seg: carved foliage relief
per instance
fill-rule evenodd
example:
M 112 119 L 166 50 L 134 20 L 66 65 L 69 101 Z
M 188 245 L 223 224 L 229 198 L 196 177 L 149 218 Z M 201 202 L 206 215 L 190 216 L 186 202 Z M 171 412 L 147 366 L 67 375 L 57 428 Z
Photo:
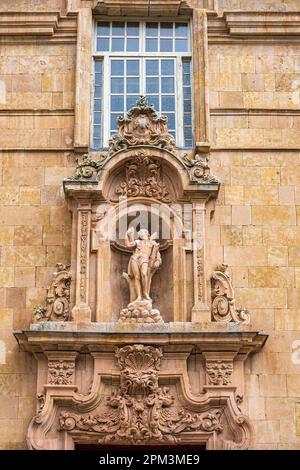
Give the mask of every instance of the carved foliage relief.
M 70 312 L 70 288 L 71 280 L 70 267 L 63 264 L 57 264 L 57 269 L 53 276 L 53 280 L 48 291 L 45 304 L 37 306 L 34 310 L 33 322 L 54 321 L 65 321 L 69 320 Z
M 71 385 L 73 382 L 73 378 L 75 370 L 75 365 L 73 361 L 59 360 L 53 360 L 48 362 L 48 383 L 54 385 Z
M 191 431 L 215 432 L 220 433 L 223 428 L 221 422 L 222 408 L 211 408 L 208 412 L 198 413 L 190 412 L 175 404 L 175 399 L 168 388 L 161 388 L 158 384 L 158 376 L 162 355 L 161 349 L 150 346 L 138 345 L 130 345 L 116 350 L 116 357 L 120 370 L 120 389 L 108 398 L 104 407 L 100 409 L 98 414 L 87 416 L 65 411 L 61 412 L 59 424 L 60 429 L 70 431 L 76 430 L 99 433 L 99 443 L 121 442 L 139 445 L 156 442 L 178 443 L 181 433 Z

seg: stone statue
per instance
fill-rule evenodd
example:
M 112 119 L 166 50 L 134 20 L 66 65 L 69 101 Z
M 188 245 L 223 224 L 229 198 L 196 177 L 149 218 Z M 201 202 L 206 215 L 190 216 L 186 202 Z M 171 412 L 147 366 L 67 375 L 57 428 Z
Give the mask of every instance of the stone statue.
M 148 230 L 142 228 L 138 233 L 138 239 L 134 240 L 134 229 L 130 228 L 126 233 L 125 243 L 128 248 L 135 249 L 130 259 L 128 267 L 128 273 L 123 273 L 123 277 L 127 280 L 130 291 L 130 303 L 127 308 L 121 311 L 120 321 L 146 323 L 159 322 L 163 321 L 158 310 L 152 310 L 152 300 L 150 296 L 150 291 L 152 279 L 155 272 L 161 265 L 162 262 L 159 250 L 159 244 L 154 240 L 158 237 L 156 233 L 150 236 Z

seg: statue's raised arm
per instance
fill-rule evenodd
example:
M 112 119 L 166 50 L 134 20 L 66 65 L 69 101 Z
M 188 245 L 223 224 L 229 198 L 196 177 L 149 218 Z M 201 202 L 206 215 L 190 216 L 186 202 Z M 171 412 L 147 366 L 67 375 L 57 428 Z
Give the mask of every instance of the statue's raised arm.
M 134 248 L 136 245 L 136 241 L 134 239 L 134 228 L 132 227 L 126 231 L 125 243 L 126 247 L 130 248 Z

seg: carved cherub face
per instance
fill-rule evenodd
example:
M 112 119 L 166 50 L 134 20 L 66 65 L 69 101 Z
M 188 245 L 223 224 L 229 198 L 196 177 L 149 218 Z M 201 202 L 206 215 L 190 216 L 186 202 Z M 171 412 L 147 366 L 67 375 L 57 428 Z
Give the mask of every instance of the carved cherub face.
M 147 229 L 141 229 L 138 233 L 138 238 L 142 240 L 146 240 L 149 239 L 149 233 Z

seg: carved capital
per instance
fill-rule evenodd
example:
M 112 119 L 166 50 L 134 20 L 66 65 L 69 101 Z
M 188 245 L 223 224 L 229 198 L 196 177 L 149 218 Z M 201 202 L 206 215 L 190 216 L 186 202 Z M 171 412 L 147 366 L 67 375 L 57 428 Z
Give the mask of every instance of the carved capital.
M 40 305 L 34 308 L 33 317 L 33 322 L 36 323 L 48 321 L 66 321 L 70 319 L 70 288 L 71 280 L 70 267 L 60 263 L 61 264 L 57 264 L 57 269 L 53 275 L 53 280 L 47 294 L 45 305 Z
M 73 352 L 47 352 L 46 354 L 48 358 L 48 379 L 47 381 L 48 385 L 55 385 L 59 386 L 74 385 L 75 381 L 75 362 L 77 353 Z

